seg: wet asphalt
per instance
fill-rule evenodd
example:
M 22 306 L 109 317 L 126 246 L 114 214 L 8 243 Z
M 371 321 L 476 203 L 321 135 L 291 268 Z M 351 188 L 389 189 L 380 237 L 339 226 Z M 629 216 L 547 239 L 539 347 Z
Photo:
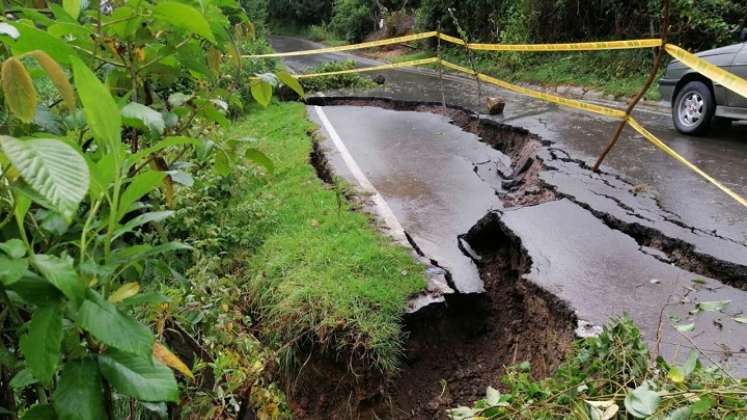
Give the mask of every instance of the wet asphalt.
M 556 189 L 562 199 L 530 207 L 505 209 L 497 196 L 502 192 L 501 182 L 488 168 L 507 164 L 508 157 L 455 126 L 445 117 L 427 113 L 390 111 L 377 108 L 344 106 L 324 107 L 324 112 L 356 161 L 423 253 L 450 271 L 455 288 L 462 293 L 478 292 L 483 289 L 474 264 L 458 247 L 458 239 L 490 211 L 500 212 L 503 223 L 520 238 L 532 261 L 532 269 L 526 278 L 558 296 L 574 310 L 580 320 L 601 326 L 611 318 L 627 314 L 639 324 L 647 340 L 667 357 L 683 359 L 694 345 L 743 376 L 747 373 L 747 326 L 733 320 L 747 312 L 747 292 L 674 266 L 672 256 L 640 245 L 632 237 L 602 221 L 607 215 L 629 226 L 639 226 L 659 232 L 663 238 L 689 244 L 698 254 L 739 267 L 747 266 L 747 210 L 629 131 L 607 162 L 602 175 L 593 174 L 583 166 L 592 163 L 607 142 L 617 122 L 529 99 L 483 85 L 484 95 L 500 95 L 507 99 L 506 113 L 499 120 L 507 124 L 523 127 L 553 144 L 539 156 L 553 169 L 541 172 L 542 180 Z M 747 126 L 714 132 L 708 139 L 677 135 L 665 108 L 649 105 L 636 117 L 665 142 L 739 193 L 747 196 Z M 353 94 L 412 100 L 441 101 L 440 81 L 423 71 L 389 71 L 385 87 Z M 449 77 L 445 84 L 448 103 L 479 110 L 474 81 Z M 296 73 L 324 61 L 354 58 L 349 54 L 332 54 L 319 57 L 289 59 L 286 65 Z M 272 42 L 278 52 L 320 47 L 306 40 L 277 37 Z M 334 171 L 347 180 L 353 180 L 334 146 L 325 140 L 324 146 Z M 691 314 L 698 302 L 730 300 L 722 311 Z M 695 322 L 696 330 L 683 336 L 671 324 Z M 381 64 L 371 59 L 355 57 L 360 65 Z

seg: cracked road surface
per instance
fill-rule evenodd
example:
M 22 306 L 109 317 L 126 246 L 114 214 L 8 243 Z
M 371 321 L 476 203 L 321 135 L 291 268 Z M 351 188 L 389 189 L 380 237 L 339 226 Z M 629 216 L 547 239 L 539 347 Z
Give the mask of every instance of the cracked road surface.
M 535 135 L 536 145 L 526 150 L 501 151 L 451 123 L 448 117 L 429 113 L 356 106 L 329 106 L 321 108 L 357 163 L 423 253 L 451 272 L 451 286 L 459 293 L 479 293 L 483 287 L 475 265 L 459 238 L 487 214 L 497 215 L 504 226 L 516 235 L 533 265 L 524 277 L 566 302 L 580 320 L 597 326 L 626 313 L 638 323 L 648 341 L 668 358 L 685 359 L 690 348 L 697 347 L 738 374 L 747 376 L 747 327 L 733 320 L 747 311 L 747 247 L 740 236 L 745 229 L 747 212 L 682 168 L 632 136 L 625 139 L 603 174 L 594 174 L 587 169 L 592 155 L 605 144 L 614 123 L 501 92 L 507 99 L 508 113 L 501 122 L 526 128 Z M 667 133 L 667 141 L 689 157 L 745 195 L 745 164 L 747 144 L 734 139 L 710 140 L 682 138 L 669 132 L 663 117 L 652 110 L 639 117 L 658 133 Z M 432 77 L 416 72 L 389 72 L 386 94 L 412 100 L 438 100 Z M 322 144 L 333 171 L 354 184 L 354 180 L 333 145 L 326 139 Z M 469 81 L 449 80 L 449 101 L 469 107 Z M 730 301 L 723 311 L 690 315 L 699 302 Z M 695 331 L 685 336 L 674 329 L 671 324 L 695 322 Z M 536 168 L 539 184 L 528 187 L 520 177 Z M 275 40 L 277 50 L 300 49 L 297 41 L 279 43 Z M 510 199 L 520 191 L 522 196 L 542 198 L 528 203 Z M 744 127 L 736 127 L 730 136 L 745 135 Z M 733 170 L 721 166 L 720 161 L 733 164 Z M 651 188 L 637 187 L 644 182 Z

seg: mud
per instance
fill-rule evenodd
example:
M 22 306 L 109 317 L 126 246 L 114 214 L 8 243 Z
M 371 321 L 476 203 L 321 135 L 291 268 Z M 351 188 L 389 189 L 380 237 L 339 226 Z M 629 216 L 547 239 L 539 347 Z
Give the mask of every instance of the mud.
M 405 323 L 409 336 L 405 361 L 399 378 L 386 389 L 390 402 L 374 411 L 377 417 L 397 419 L 446 419 L 446 409 L 461 405 L 468 405 L 484 397 L 487 386 L 497 387 L 506 368 L 526 361 L 530 362 L 532 375 L 539 378 L 550 375 L 562 361 L 574 339 L 575 317 L 567 307 L 550 294 L 521 279 L 531 266 L 531 262 L 520 242 L 500 221 L 499 215 L 490 214 L 462 238 L 475 251 L 482 278 L 485 282 L 486 293 L 480 294 L 448 296 L 446 305 L 426 313 L 413 314 Z
M 574 330 L 577 323 L 572 311 L 550 294 L 522 279 L 532 264 L 519 239 L 502 224 L 497 214 L 490 214 L 461 239 L 473 250 L 487 289 L 484 294 L 454 295 L 447 297 L 445 305 L 433 306 L 407 317 L 404 321 L 404 328 L 408 337 L 400 373 L 397 378 L 385 378 L 380 373 L 368 371 L 364 368 L 362 355 L 353 356 L 338 353 L 334 356 L 310 352 L 299 376 L 292 381 L 289 391 L 290 403 L 296 417 L 303 419 L 327 418 L 332 419 L 447 419 L 446 410 L 459 405 L 467 405 L 484 397 L 487 386 L 497 386 L 507 367 L 526 361 L 530 362 L 532 375 L 539 378 L 550 375 L 562 361 L 574 338 Z

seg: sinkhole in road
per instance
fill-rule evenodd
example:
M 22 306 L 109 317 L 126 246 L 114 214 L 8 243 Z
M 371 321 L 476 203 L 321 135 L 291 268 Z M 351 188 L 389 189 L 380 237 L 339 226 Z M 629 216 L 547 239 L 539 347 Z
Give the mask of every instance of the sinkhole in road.
M 469 249 L 485 285 L 485 292 L 478 294 L 454 294 L 445 296 L 445 303 L 432 305 L 404 317 L 403 326 L 406 336 L 400 374 L 395 378 L 386 377 L 366 367 L 362 354 L 324 354 L 317 351 L 311 343 L 305 350 L 309 356 L 300 374 L 288 382 L 288 395 L 295 415 L 300 418 L 364 418 L 421 419 L 446 418 L 446 409 L 462 404 L 469 404 L 484 397 L 487 386 L 497 386 L 507 366 L 528 361 L 535 376 L 542 377 L 551 373 L 563 359 L 574 338 L 575 318 L 571 311 L 550 294 L 522 279 L 531 266 L 531 262 L 519 239 L 504 226 L 496 214 L 489 214 L 459 240 L 464 247 Z M 315 142 L 310 159 L 320 179 L 337 188 L 333 169 L 328 162 L 323 149 Z M 521 131 L 510 139 L 506 138 L 506 150 L 515 149 L 516 155 L 531 155 L 531 150 L 522 151 Z M 468 115 L 466 111 L 455 109 L 452 118 L 457 119 Z M 434 108 L 424 105 L 417 110 L 433 112 Z M 518 186 L 513 194 L 520 195 L 522 187 Z
M 458 240 L 465 255 L 475 263 L 485 287 L 485 293 L 446 295 L 444 304 L 430 306 L 403 319 L 407 336 L 400 376 L 387 379 L 361 365 L 362 355 L 339 354 L 335 355 L 312 354 L 300 377 L 294 379 L 289 390 L 291 405 L 298 418 L 446 418 L 446 409 L 461 404 L 468 404 L 483 397 L 487 386 L 497 386 L 506 366 L 529 360 L 535 377 L 548 376 L 561 362 L 573 340 L 577 321 L 573 313 L 558 298 L 524 279 L 533 264 L 521 241 L 502 221 L 500 212 L 490 212 Z M 524 129 L 482 118 L 468 110 L 434 103 L 402 101 L 380 98 L 325 97 L 308 99 L 309 105 L 328 106 L 372 106 L 398 111 L 418 111 L 446 115 L 454 124 L 511 158 L 509 165 L 496 164 L 495 173 L 501 186 L 494 191 L 504 208 L 532 206 L 566 198 L 579 204 L 609 227 L 633 238 L 642 247 L 654 248 L 667 256 L 672 263 L 691 272 L 717 278 L 744 289 L 747 268 L 697 253 L 692 245 L 640 224 L 626 222 L 596 209 L 549 184 L 541 176 L 543 172 L 558 170 L 551 165 L 565 164 L 590 173 L 590 168 L 548 142 Z M 327 162 L 322 149 L 315 143 L 310 159 L 321 179 L 334 184 L 334 171 Z M 482 176 L 476 164 L 475 174 Z

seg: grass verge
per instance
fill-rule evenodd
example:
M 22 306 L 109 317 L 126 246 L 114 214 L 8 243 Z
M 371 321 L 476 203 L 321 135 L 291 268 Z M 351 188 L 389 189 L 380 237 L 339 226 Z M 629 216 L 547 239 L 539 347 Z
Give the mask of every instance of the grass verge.
M 400 318 L 408 298 L 425 288 L 423 268 L 417 264 L 407 250 L 395 245 L 378 233 L 367 215 L 351 211 L 350 205 L 338 192 L 322 183 L 309 163 L 312 145 L 309 134 L 314 128 L 306 118 L 304 105 L 295 103 L 272 106 L 264 111 L 252 113 L 246 121 L 233 129 L 236 136 L 247 135 L 258 137 L 260 146 L 277 164 L 275 174 L 267 177 L 246 179 L 244 205 L 261 206 L 264 216 L 261 220 L 254 220 L 250 228 L 263 240 L 253 256 L 245 261 L 251 277 L 247 279 L 247 292 L 252 305 L 260 316 L 264 336 L 277 346 L 297 350 L 310 340 L 325 349 L 362 352 L 374 367 L 391 374 L 396 368 L 401 349 Z
M 651 50 L 638 50 L 634 51 L 611 51 L 572 53 L 504 53 L 476 52 L 475 62 L 480 72 L 514 83 L 524 82 L 548 87 L 564 85 L 586 88 L 619 98 L 632 97 L 639 93 L 644 84 L 651 66 Z M 469 62 L 467 55 L 462 49 L 449 48 L 444 51 L 444 59 L 467 66 Z M 434 56 L 435 52 L 427 49 L 399 56 L 389 61 L 401 62 Z M 648 101 L 662 99 L 655 83 L 645 96 Z
M 282 103 L 262 109 L 252 105 L 246 118 L 233 124 L 226 136 L 264 152 L 275 163 L 272 174 L 248 162 L 239 162 L 230 176 L 220 177 L 208 171 L 194 170 L 194 187 L 179 191 L 176 215 L 168 223 L 169 234 L 182 238 L 196 249 L 188 261 L 183 261 L 188 275 L 163 292 L 171 297 L 174 308 L 187 308 L 171 315 L 193 336 L 199 338 L 215 359 L 196 368 L 217 378 L 210 392 L 199 388 L 192 394 L 202 396 L 196 412 L 204 413 L 212 395 L 213 409 L 235 393 L 237 400 L 248 386 L 254 403 L 266 412 L 283 411 L 284 399 L 273 384 L 278 378 L 277 366 L 288 372 L 299 371 L 294 361 L 303 361 L 310 350 L 327 351 L 336 356 L 355 355 L 362 365 L 389 375 L 396 372 L 402 348 L 401 318 L 407 299 L 425 288 L 423 269 L 405 248 L 396 245 L 379 233 L 367 214 L 352 211 L 352 205 L 337 189 L 322 182 L 310 164 L 313 125 L 307 118 L 303 103 Z

